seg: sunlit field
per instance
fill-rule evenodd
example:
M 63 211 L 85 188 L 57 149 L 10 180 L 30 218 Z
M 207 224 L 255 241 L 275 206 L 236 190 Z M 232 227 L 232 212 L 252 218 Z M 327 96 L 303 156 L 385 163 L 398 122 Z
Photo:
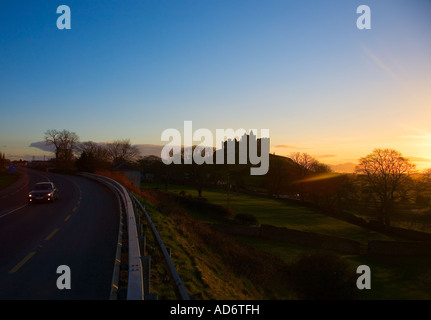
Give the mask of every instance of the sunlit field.
M 318 233 L 351 239 L 366 244 L 368 240 L 390 240 L 391 238 L 373 231 L 324 215 L 308 207 L 289 201 L 255 196 L 230 192 L 229 194 L 220 190 L 211 189 L 202 191 L 202 197 L 213 203 L 228 207 L 232 210 L 233 214 L 244 213 L 252 214 L 257 218 L 259 223 L 305 231 Z M 169 185 L 167 190 L 178 194 L 181 190 L 192 196 L 198 196 L 197 190 L 189 186 Z M 145 184 L 144 187 L 156 187 L 158 184 Z

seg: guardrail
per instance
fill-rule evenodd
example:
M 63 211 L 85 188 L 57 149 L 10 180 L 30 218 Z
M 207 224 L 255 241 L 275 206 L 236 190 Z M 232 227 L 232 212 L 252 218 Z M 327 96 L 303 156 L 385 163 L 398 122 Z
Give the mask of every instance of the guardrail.
M 146 297 L 151 298 L 155 297 L 149 293 L 149 271 L 150 257 L 143 256 L 143 251 L 140 247 L 140 243 L 141 237 L 137 227 L 139 223 L 139 215 L 135 215 L 135 209 L 140 210 L 145 218 L 157 245 L 162 254 L 177 298 L 183 300 L 190 300 L 190 299 L 166 248 L 150 216 L 143 205 L 133 194 L 129 194 L 126 188 L 116 181 L 104 176 L 86 173 L 80 173 L 83 176 L 100 182 L 112 190 L 119 200 L 120 206 L 125 212 L 127 221 L 128 239 L 128 273 L 127 300 L 142 300 Z M 119 264 L 121 252 L 122 223 L 120 218 L 120 227 L 116 261 L 114 270 L 113 283 L 118 275 L 120 267 Z M 114 299 L 114 294 L 111 292 L 111 299 Z M 146 268 L 146 277 L 143 273 Z M 142 263 L 144 260 L 145 266 Z M 114 285 L 113 286 L 118 288 L 118 286 Z
M 170 255 L 161 238 L 158 232 L 156 227 L 152 221 L 150 216 L 140 201 L 132 194 L 131 197 L 137 206 L 137 207 L 143 214 L 151 230 L 153 236 L 156 242 L 159 249 L 162 253 L 170 278 L 174 288 L 175 293 L 178 299 L 185 300 L 190 300 L 190 299 L 173 263 L 170 257 Z
M 129 194 L 125 187 L 116 181 L 107 177 L 86 173 L 81 173 L 82 176 L 98 181 L 110 188 L 119 198 L 121 202 L 121 206 L 124 210 L 126 216 L 128 236 L 128 269 L 127 292 L 126 300 L 143 300 L 144 298 L 143 277 L 141 256 L 139 243 L 139 239 L 137 230 L 133 204 Z M 118 255 L 121 244 L 119 240 L 119 247 L 117 248 L 116 267 L 114 268 L 118 269 L 118 262 L 119 260 Z M 121 238 L 121 219 L 120 222 L 120 226 L 119 239 Z M 113 278 L 116 278 L 116 270 L 115 270 Z

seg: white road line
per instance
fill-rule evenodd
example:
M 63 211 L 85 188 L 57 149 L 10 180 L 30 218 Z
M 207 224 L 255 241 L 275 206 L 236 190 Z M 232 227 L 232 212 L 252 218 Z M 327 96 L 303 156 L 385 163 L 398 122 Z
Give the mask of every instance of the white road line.
M 0 218 L 2 218 L 21 209 L 27 206 L 27 204 L 23 205 L 8 212 L 2 215 L 0 215 Z

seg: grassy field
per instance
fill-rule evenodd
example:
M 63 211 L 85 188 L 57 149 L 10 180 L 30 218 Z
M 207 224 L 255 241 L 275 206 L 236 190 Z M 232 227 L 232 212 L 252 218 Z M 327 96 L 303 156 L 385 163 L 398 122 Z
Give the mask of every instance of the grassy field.
M 364 244 L 369 240 L 391 240 L 390 238 L 375 232 L 370 231 L 324 215 L 301 205 L 280 200 L 239 194 L 230 194 L 228 201 L 227 194 L 219 190 L 204 190 L 202 194 L 208 201 L 225 206 L 229 205 L 234 214 L 239 213 L 250 213 L 257 217 L 261 224 L 267 224 L 338 236 L 358 241 Z M 375 300 L 386 299 L 431 299 L 431 257 L 382 257 L 362 255 L 340 255 L 354 271 L 358 265 L 368 265 L 372 271 L 372 290 L 362 290 L 359 295 L 359 299 L 371 299 Z M 238 242 L 252 248 L 280 259 L 287 265 L 295 261 L 304 254 L 321 253 L 322 250 L 281 242 L 271 241 L 250 237 L 235 237 Z M 196 259 L 206 261 L 208 268 L 197 267 L 200 264 L 195 261 L 189 264 L 191 274 L 196 273 L 196 267 L 204 279 L 211 269 L 211 264 L 223 270 L 223 260 L 213 261 L 214 256 L 204 251 L 191 254 L 189 248 L 184 250 L 184 255 L 189 255 L 189 259 Z M 223 299 L 226 295 L 218 296 L 215 292 L 226 290 L 227 299 L 250 297 L 257 299 L 263 298 L 255 291 L 245 295 L 236 295 L 231 291 L 231 295 L 227 295 L 227 288 L 212 291 L 214 287 L 224 286 L 223 280 L 217 284 L 213 282 L 209 282 L 201 288 L 208 295 L 202 295 L 203 298 Z M 193 196 L 197 196 L 197 191 L 190 187 L 169 185 L 169 191 L 176 193 L 183 191 Z M 280 287 L 273 296 L 277 299 L 291 299 L 293 294 Z M 193 217 L 205 222 L 217 222 L 211 217 L 207 217 L 204 213 L 190 212 Z M 182 242 L 185 235 L 170 236 L 172 243 Z M 244 283 L 241 281 L 232 285 L 238 288 L 244 288 Z M 212 273 L 212 279 L 224 279 L 222 276 Z M 185 240 L 183 247 L 190 246 L 189 240 Z M 197 285 L 195 285 L 196 291 L 200 291 Z M 192 258 L 196 253 L 199 258 Z M 242 289 L 242 293 L 248 290 Z
M 359 298 L 373 300 L 431 300 L 431 257 L 427 257 L 379 256 L 355 255 L 341 255 L 349 264 L 352 269 L 356 269 L 359 265 L 366 265 L 370 267 L 371 271 L 371 290 L 364 290 L 360 292 Z M 309 254 L 322 252 L 322 250 L 281 242 L 271 241 L 267 241 L 255 238 L 241 237 L 240 240 L 249 245 L 282 258 L 287 263 L 292 263 L 300 256 L 305 253 Z
M 418 231 L 431 233 L 431 208 L 426 206 L 420 206 L 410 203 L 408 204 L 398 204 L 391 216 L 391 225 L 397 227 L 409 229 Z M 350 212 L 356 215 L 365 219 L 375 219 L 375 212 L 362 212 L 358 210 Z
M 276 226 L 336 236 L 351 239 L 366 244 L 368 240 L 391 240 L 392 238 L 381 234 L 328 216 L 317 212 L 311 208 L 295 203 L 283 200 L 266 198 L 243 194 L 231 193 L 228 195 L 220 190 L 204 190 L 202 194 L 208 201 L 217 204 L 230 208 L 233 212 L 233 214 L 246 213 L 254 215 L 258 220 L 260 224 L 266 224 Z M 176 193 L 183 191 L 193 196 L 198 196 L 197 190 L 187 186 L 170 185 L 168 191 Z M 143 187 L 154 187 L 154 185 L 148 184 Z

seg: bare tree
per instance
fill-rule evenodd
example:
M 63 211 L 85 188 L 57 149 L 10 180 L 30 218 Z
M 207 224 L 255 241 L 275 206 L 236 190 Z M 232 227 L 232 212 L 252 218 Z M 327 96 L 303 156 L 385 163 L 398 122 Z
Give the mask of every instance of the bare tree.
M 294 162 L 300 165 L 303 169 L 307 171 L 311 171 L 317 160 L 310 155 L 306 153 L 295 152 L 297 153 L 291 153 L 290 157 Z
M 81 143 L 78 147 L 82 154 L 84 152 L 88 155 L 90 155 L 96 159 L 103 161 L 108 161 L 109 157 L 109 152 L 107 147 L 105 144 L 93 142 L 94 141 L 88 141 Z
M 299 175 L 302 179 L 303 178 L 311 173 L 322 173 L 331 172 L 331 170 L 329 166 L 320 162 L 310 155 L 306 153 L 295 152 L 297 153 L 291 153 L 290 157 L 293 161 L 299 165 Z
M 45 131 L 45 143 L 48 145 L 53 145 L 55 149 L 55 158 L 57 167 L 69 167 L 74 158 L 74 153 L 76 150 L 79 139 L 76 133 L 65 130 L 60 131 L 58 130 L 53 129 Z
M 93 172 L 98 169 L 105 169 L 111 166 L 110 161 L 108 149 L 106 144 L 102 143 L 98 143 L 91 141 L 79 143 L 79 149 L 81 153 L 80 157 L 77 160 L 76 165 L 79 170 L 88 171 Z
M 139 155 L 139 150 L 136 146 L 132 145 L 128 139 L 123 140 L 116 140 L 112 142 L 107 144 L 107 148 L 109 157 L 111 161 L 115 164 L 122 162 L 131 162 L 136 161 Z
M 314 190 L 310 188 L 310 184 L 306 185 L 309 178 L 321 174 L 328 173 L 332 171 L 329 166 L 320 162 L 316 159 L 307 153 L 295 152 L 297 153 L 291 153 L 290 157 L 297 166 L 296 168 L 294 185 L 296 186 L 297 195 L 303 201 L 307 200 L 311 200 L 314 196 Z
M 392 212 L 394 203 L 403 184 L 407 182 L 411 173 L 415 170 L 415 165 L 411 163 L 408 159 L 404 158 L 399 151 L 392 149 L 375 149 L 372 153 L 364 157 L 360 158 L 357 173 L 365 174 L 368 185 L 376 196 L 380 204 L 379 221 L 384 224 L 390 226 L 390 216 Z

